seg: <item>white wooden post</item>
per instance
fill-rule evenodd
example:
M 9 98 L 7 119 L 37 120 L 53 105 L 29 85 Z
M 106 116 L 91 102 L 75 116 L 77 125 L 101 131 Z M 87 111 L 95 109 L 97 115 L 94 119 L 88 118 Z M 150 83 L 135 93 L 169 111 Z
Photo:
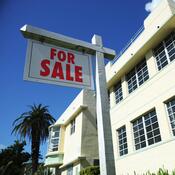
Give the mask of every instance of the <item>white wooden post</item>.
M 114 156 L 113 151 L 112 136 L 110 119 L 109 108 L 109 104 L 107 92 L 106 79 L 105 67 L 104 60 L 104 55 L 102 52 L 96 51 L 96 105 L 97 117 L 98 137 L 99 153 L 100 165 L 100 169 L 101 175 L 115 175 L 115 171 Z M 94 35 L 92 39 L 92 44 L 96 45 L 102 48 L 103 46 L 101 37 L 97 35 Z

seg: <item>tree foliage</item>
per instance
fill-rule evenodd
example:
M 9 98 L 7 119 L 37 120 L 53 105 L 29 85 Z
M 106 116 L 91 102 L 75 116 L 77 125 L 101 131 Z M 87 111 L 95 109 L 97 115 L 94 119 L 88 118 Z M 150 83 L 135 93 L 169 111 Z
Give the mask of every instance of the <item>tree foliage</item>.
M 24 152 L 24 146 L 27 144 L 24 142 L 20 143 L 19 141 L 15 141 L 15 143 L 14 144 L 10 146 L 5 149 L 2 149 L 0 152 L 0 175 L 23 175 L 24 169 L 24 163 L 28 161 L 30 157 L 30 154 L 26 152 Z
M 42 104 L 38 104 L 40 105 L 36 105 L 30 106 L 30 110 L 29 111 L 24 113 L 15 120 L 13 124 L 14 128 L 12 132 L 12 133 L 19 134 L 21 137 L 23 139 L 27 137 L 31 143 L 31 147 L 32 165 L 32 173 L 34 174 L 37 170 L 38 165 L 39 157 L 40 144 L 45 142 L 48 137 L 49 134 L 48 127 L 55 122 L 55 120 L 50 114 L 48 110 L 48 106 L 42 106 Z
M 91 166 L 87 167 L 84 169 L 80 171 L 80 175 L 100 175 L 100 170 L 99 166 Z

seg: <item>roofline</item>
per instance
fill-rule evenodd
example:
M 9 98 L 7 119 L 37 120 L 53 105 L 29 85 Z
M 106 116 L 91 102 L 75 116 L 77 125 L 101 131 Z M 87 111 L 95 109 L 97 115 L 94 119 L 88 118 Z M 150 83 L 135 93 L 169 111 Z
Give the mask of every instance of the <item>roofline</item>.
M 84 110 L 89 108 L 88 107 L 87 105 L 81 105 L 74 111 L 75 112 L 71 114 L 68 119 L 64 121 L 64 117 L 61 122 L 60 120 L 59 122 L 59 118 L 58 121 L 52 126 L 66 125 L 76 116 Z

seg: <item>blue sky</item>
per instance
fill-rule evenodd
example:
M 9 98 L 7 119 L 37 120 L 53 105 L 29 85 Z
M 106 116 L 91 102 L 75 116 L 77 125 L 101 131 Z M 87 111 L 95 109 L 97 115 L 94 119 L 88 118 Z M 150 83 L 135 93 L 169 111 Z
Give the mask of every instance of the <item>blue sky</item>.
M 112 0 L 90 0 L 86 1 L 80 0 L 44 0 L 0 0 L 0 71 L 1 75 L 0 90 L 0 148 L 12 144 L 17 137 L 11 134 L 13 121 L 22 113 L 28 110 L 28 105 L 41 103 L 49 106 L 50 113 L 57 119 L 60 115 L 81 90 L 74 88 L 28 82 L 23 80 L 23 74 L 27 43 L 26 39 L 24 39 L 19 30 L 24 24 L 28 24 L 42 28 L 51 31 L 59 33 L 79 39 L 90 42 L 93 35 L 94 34 L 102 35 L 104 46 L 114 49 L 118 53 L 125 45 L 136 31 L 143 25 L 143 21 L 149 13 L 145 9 L 145 5 L 150 0 L 132 1 L 128 0 L 124 1 Z M 46 145 L 42 145 L 42 153 L 45 153 L 46 149 Z M 30 151 L 29 145 L 25 148 Z

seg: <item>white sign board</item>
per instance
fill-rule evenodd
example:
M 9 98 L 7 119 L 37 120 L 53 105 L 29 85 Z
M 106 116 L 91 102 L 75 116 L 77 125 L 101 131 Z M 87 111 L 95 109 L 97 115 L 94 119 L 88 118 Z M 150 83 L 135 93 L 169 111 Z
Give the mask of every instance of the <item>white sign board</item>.
M 91 57 L 90 55 L 75 51 L 59 47 L 54 46 L 49 44 L 43 43 L 33 40 L 29 40 L 28 43 L 27 54 L 24 75 L 24 79 L 27 80 L 44 83 L 45 83 L 68 86 L 82 88 L 90 89 L 94 89 L 94 85 L 92 71 Z

